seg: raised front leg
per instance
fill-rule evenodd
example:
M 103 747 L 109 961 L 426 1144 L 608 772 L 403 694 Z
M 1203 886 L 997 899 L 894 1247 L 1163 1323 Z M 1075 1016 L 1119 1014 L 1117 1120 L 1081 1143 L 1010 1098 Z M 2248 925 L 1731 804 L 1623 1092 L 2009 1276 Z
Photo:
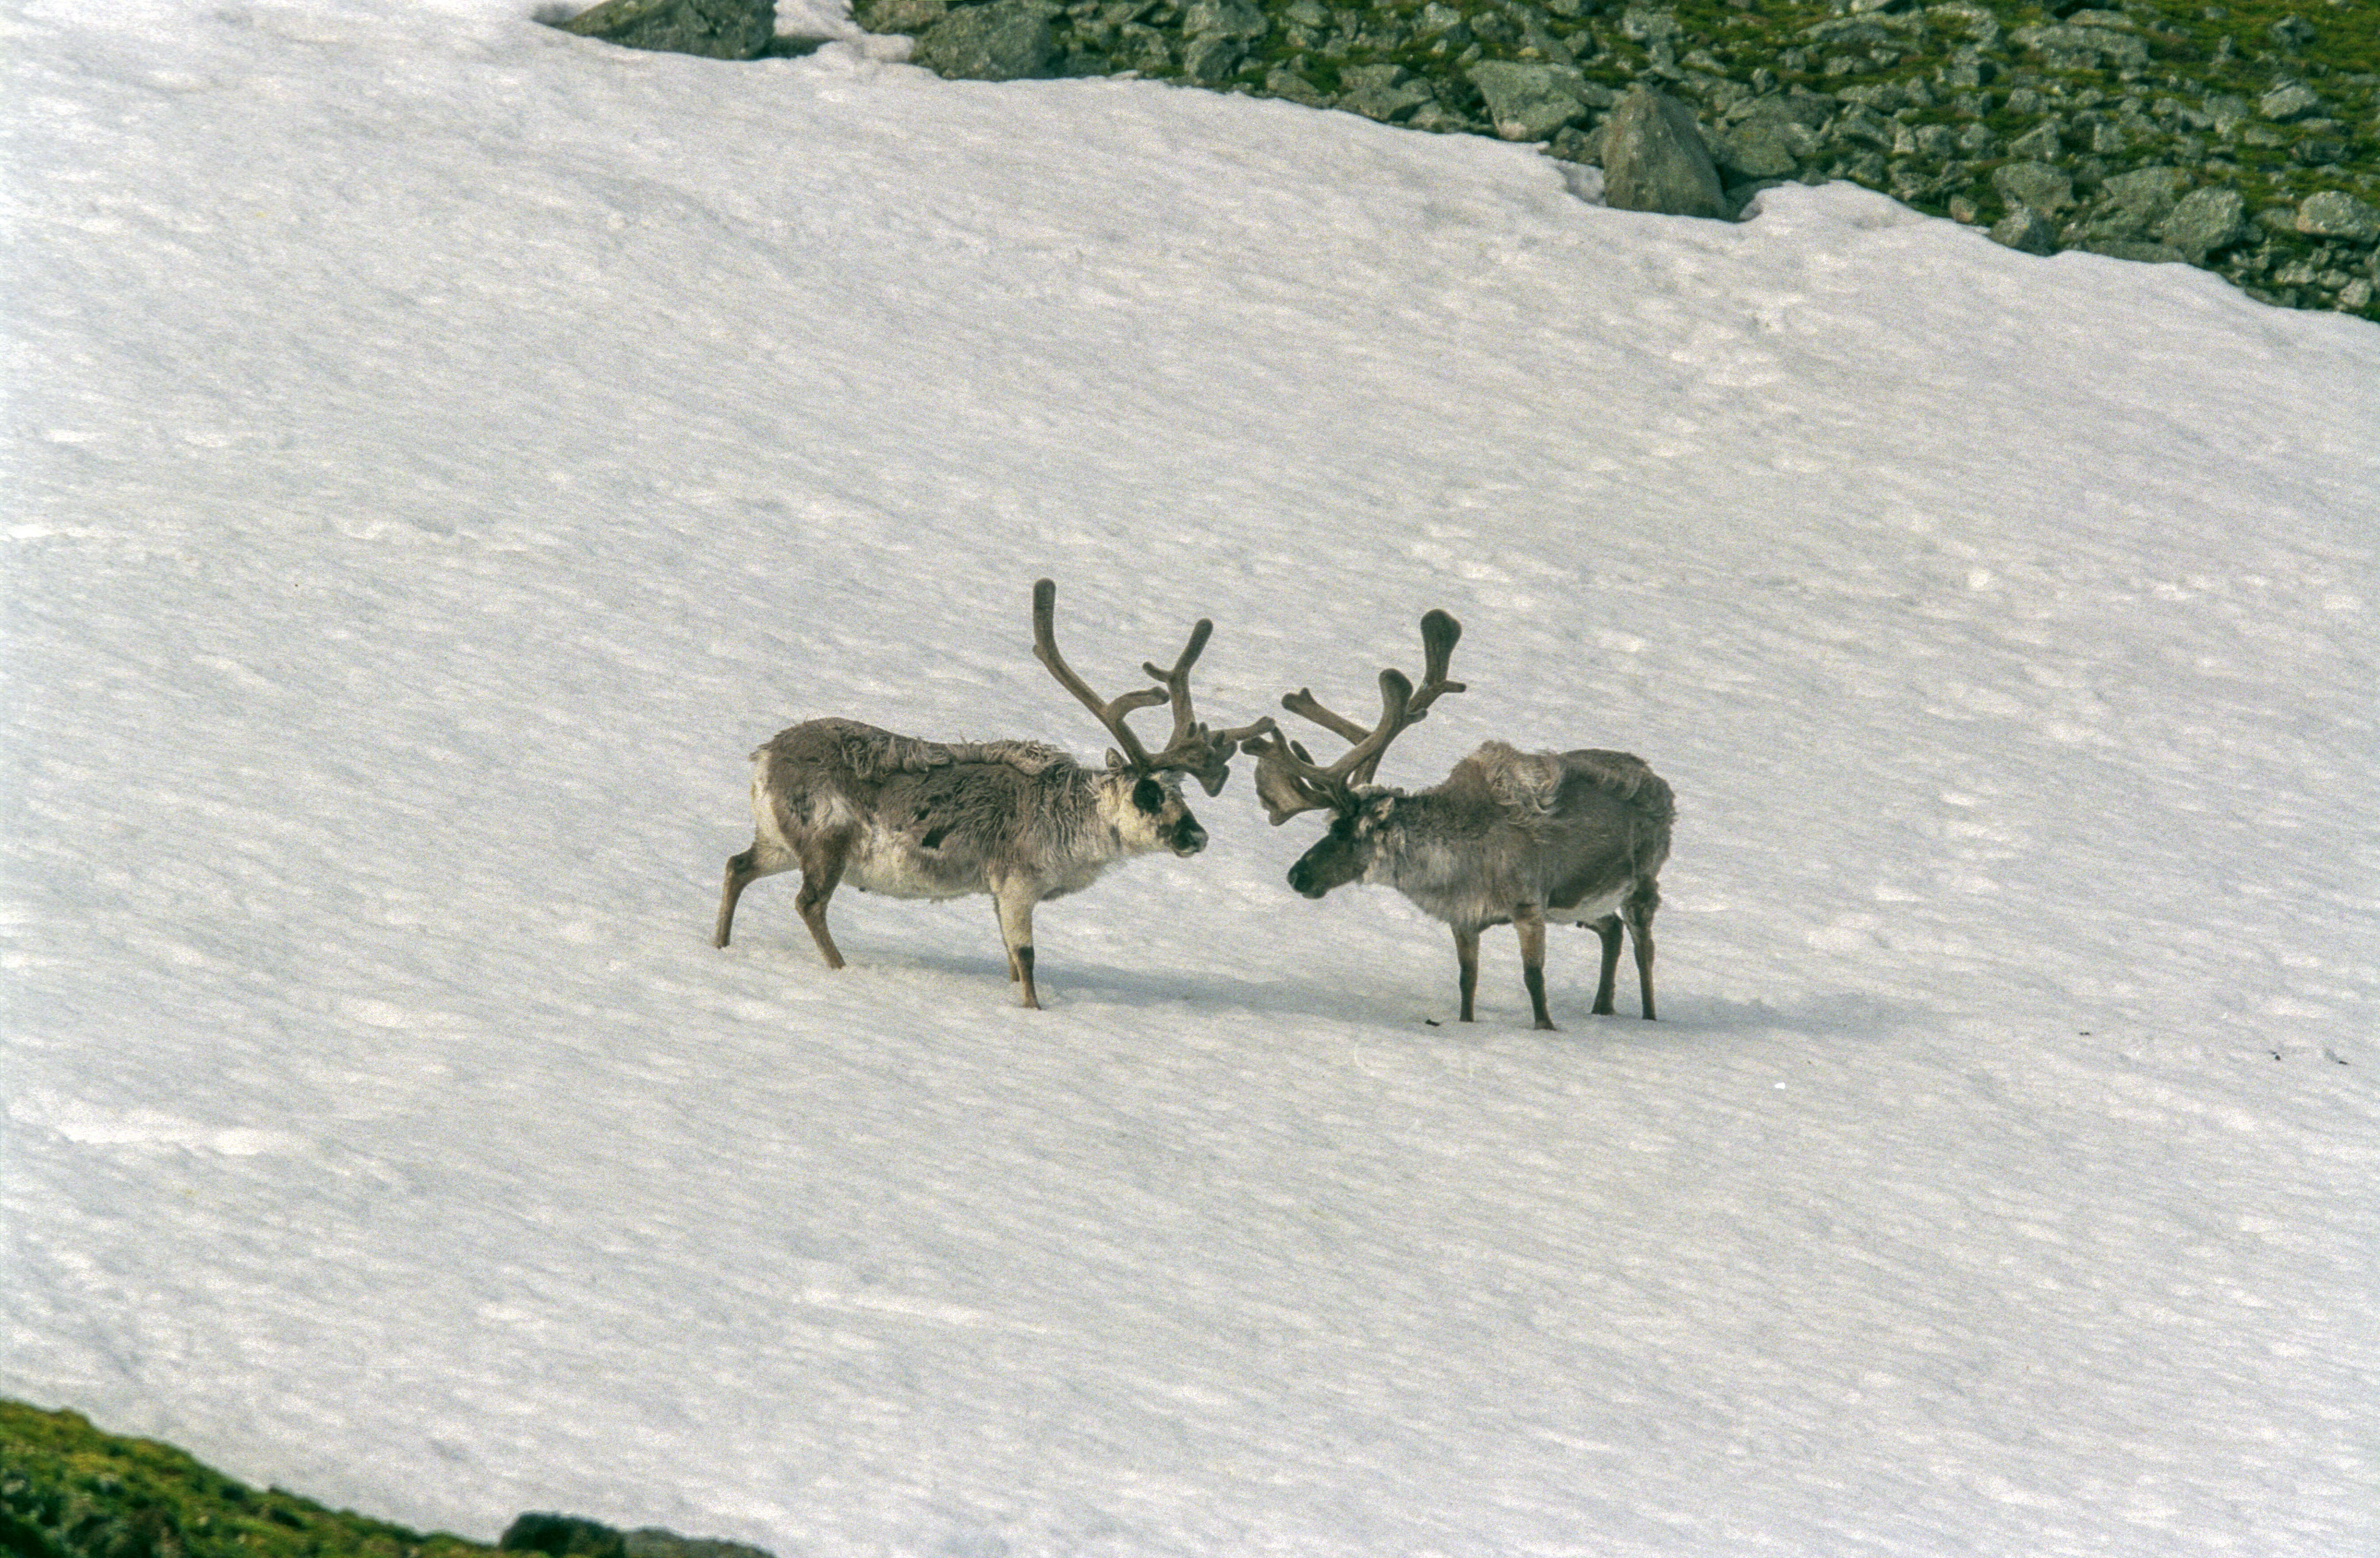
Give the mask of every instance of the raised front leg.
M 1460 1021 L 1474 1022 L 1475 999 L 1478 975 L 1479 931 L 1457 927 L 1453 931 L 1459 968 Z
M 1616 971 L 1623 936 L 1622 923 L 1618 914 L 1612 914 L 1585 924 L 1597 932 L 1601 942 L 1601 962 L 1597 991 L 1592 1011 L 1594 1015 L 1612 1015 L 1614 1011 Z
M 1541 908 L 1535 906 L 1524 906 L 1515 909 L 1513 922 L 1519 937 L 1524 983 L 1532 1004 L 1536 1028 L 1542 1030 L 1557 1030 L 1549 1016 L 1544 977 L 1546 926 Z
M 1029 1009 L 1039 1009 L 1035 977 L 1035 951 L 1033 943 L 1032 913 L 1036 899 L 1019 887 L 995 893 L 995 902 L 1013 980 L 1022 985 L 1021 1005 Z

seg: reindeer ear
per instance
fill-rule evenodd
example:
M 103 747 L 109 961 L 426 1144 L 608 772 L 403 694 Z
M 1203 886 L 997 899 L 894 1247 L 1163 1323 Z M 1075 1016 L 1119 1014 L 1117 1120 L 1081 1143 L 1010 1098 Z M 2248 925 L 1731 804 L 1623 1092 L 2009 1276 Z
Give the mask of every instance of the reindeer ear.
M 1107 766 L 1111 773 L 1121 772 L 1127 766 L 1124 759 L 1117 749 L 1111 748 L 1106 752 Z

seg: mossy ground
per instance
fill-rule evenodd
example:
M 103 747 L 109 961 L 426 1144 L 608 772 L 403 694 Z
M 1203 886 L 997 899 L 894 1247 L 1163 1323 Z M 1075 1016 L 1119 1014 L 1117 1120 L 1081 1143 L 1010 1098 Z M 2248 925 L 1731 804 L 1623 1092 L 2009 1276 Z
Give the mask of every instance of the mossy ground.
M 153 1441 L 106 1434 L 72 1411 L 47 1412 L 19 1402 L 0 1401 L 0 1547 L 19 1558 L 471 1558 L 495 1550 L 445 1534 L 427 1534 L 325 1506 L 277 1489 L 260 1491 L 208 1468 L 185 1453 Z

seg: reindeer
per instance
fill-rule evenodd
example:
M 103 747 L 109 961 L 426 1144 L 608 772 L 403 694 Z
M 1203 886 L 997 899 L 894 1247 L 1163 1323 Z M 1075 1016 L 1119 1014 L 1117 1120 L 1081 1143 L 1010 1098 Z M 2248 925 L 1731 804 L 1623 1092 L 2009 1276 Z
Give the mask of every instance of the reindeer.
M 795 904 L 830 969 L 844 967 L 825 919 L 829 900 L 840 882 L 893 896 L 937 899 L 990 894 L 1007 952 L 1010 980 L 1022 986 L 1022 1005 L 1038 1010 L 1031 915 L 1037 903 L 1082 890 L 1123 858 L 1167 849 L 1183 858 L 1203 850 L 1208 837 L 1183 799 L 1179 774 L 1196 776 L 1209 796 L 1220 793 L 1240 742 L 1273 726 L 1269 717 L 1240 729 L 1214 731 L 1196 720 L 1187 677 L 1213 629 L 1201 618 L 1170 672 L 1146 663 L 1145 673 L 1162 684 L 1104 700 L 1061 658 L 1054 638 L 1055 583 L 1042 578 L 1033 589 L 1034 652 L 1057 680 L 1091 711 L 1115 739 L 1104 771 L 1084 767 L 1055 748 L 1030 741 L 944 744 L 906 737 L 850 720 L 822 717 L 785 729 L 753 753 L 754 845 L 727 861 L 713 944 L 726 947 L 739 895 L 755 880 L 798 867 L 803 878 Z M 1165 748 L 1151 755 L 1124 721 L 1129 712 L 1171 701 L 1175 724 Z
M 1466 690 L 1446 676 L 1462 628 L 1451 615 L 1435 609 L 1421 619 L 1427 667 L 1420 690 L 1395 668 L 1380 674 L 1383 712 L 1371 730 L 1330 711 L 1305 688 L 1282 699 L 1283 706 L 1354 744 L 1326 769 L 1276 728 L 1246 739 L 1243 749 L 1258 757 L 1256 785 L 1274 825 L 1310 809 L 1331 812 L 1330 829 L 1287 873 L 1292 888 L 1312 899 L 1353 880 L 1390 884 L 1451 928 L 1458 957 L 1461 1021 L 1473 1021 L 1480 931 L 1492 925 L 1514 924 L 1536 1029 L 1552 1029 L 1543 975 L 1547 918 L 1553 914 L 1597 931 L 1602 942 L 1601 975 L 1593 1012 L 1611 1015 L 1623 922 L 1633 943 L 1645 1019 L 1654 1018 L 1652 919 L 1659 902 L 1656 875 L 1668 856 L 1674 809 L 1671 788 L 1633 755 L 1604 750 L 1526 753 L 1489 740 L 1459 762 L 1444 782 L 1417 794 L 1371 783 L 1386 748 L 1441 695 Z

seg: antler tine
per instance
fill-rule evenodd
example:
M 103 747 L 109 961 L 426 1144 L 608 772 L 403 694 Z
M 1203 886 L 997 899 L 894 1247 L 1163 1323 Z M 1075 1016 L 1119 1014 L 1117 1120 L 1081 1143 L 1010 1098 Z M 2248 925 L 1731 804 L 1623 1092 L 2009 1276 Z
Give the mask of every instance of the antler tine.
M 1413 688 L 1407 677 L 1391 668 L 1380 673 L 1383 711 L 1379 724 L 1368 731 L 1343 720 L 1330 727 L 1351 726 L 1358 738 L 1354 746 L 1327 768 L 1315 763 L 1303 747 L 1275 730 L 1269 742 L 1250 741 L 1245 749 L 1258 755 L 1257 787 L 1275 826 L 1304 810 L 1338 807 L 1378 759 L 1395 735 L 1410 723 L 1406 711 Z M 1296 694 L 1283 700 L 1293 712 L 1305 712 Z M 1319 710 L 1308 693 L 1302 700 Z
M 1260 801 L 1266 806 L 1270 823 L 1277 826 L 1305 811 L 1332 807 L 1333 801 L 1323 770 L 1314 764 L 1305 750 L 1269 720 L 1258 736 L 1244 739 L 1240 750 L 1258 759 L 1255 778 Z
M 1196 724 L 1188 681 L 1189 671 L 1197 660 L 1213 631 L 1212 620 L 1201 617 L 1194 627 L 1188 643 L 1170 671 L 1161 670 L 1153 663 L 1144 663 L 1144 673 L 1164 684 L 1171 701 L 1174 724 L 1162 756 L 1182 747 L 1185 739 L 1202 729 Z
M 1284 707 L 1321 725 L 1351 742 L 1360 742 L 1372 733 L 1369 729 L 1331 711 L 1320 703 L 1307 688 L 1300 688 L 1297 692 L 1285 696 L 1281 701 Z
M 1432 609 L 1422 617 L 1421 627 L 1425 650 L 1425 680 L 1408 701 L 1398 730 L 1422 721 L 1431 704 L 1442 694 L 1465 692 L 1466 685 L 1447 679 L 1451 654 L 1463 632 L 1459 621 L 1441 609 Z M 1367 762 L 1358 767 L 1351 776 L 1353 784 L 1370 783 L 1387 744 L 1385 740 Z
M 1282 706 L 1353 743 L 1352 749 L 1327 768 L 1316 765 L 1298 744 L 1281 738 L 1267 744 L 1249 743 L 1246 749 L 1259 755 L 1258 785 L 1276 824 L 1301 810 L 1339 804 L 1354 786 L 1370 783 L 1388 747 L 1404 729 L 1420 721 L 1439 696 L 1464 691 L 1464 684 L 1448 679 L 1451 654 L 1461 636 L 1461 624 L 1443 609 L 1432 609 L 1421 620 L 1426 663 L 1423 685 L 1416 690 L 1402 674 L 1392 669 L 1381 672 L 1383 711 L 1378 723 L 1368 728 L 1326 707 L 1305 688 L 1283 698 Z
M 1115 738 L 1128 766 L 1147 772 L 1152 765 L 1147 750 L 1123 721 L 1129 712 L 1167 701 L 1168 694 L 1160 688 L 1142 688 L 1105 701 L 1064 662 L 1056 646 L 1054 637 L 1054 605 L 1056 588 L 1053 579 L 1038 579 L 1033 590 L 1033 618 L 1036 655 L 1057 680 L 1088 708 Z

